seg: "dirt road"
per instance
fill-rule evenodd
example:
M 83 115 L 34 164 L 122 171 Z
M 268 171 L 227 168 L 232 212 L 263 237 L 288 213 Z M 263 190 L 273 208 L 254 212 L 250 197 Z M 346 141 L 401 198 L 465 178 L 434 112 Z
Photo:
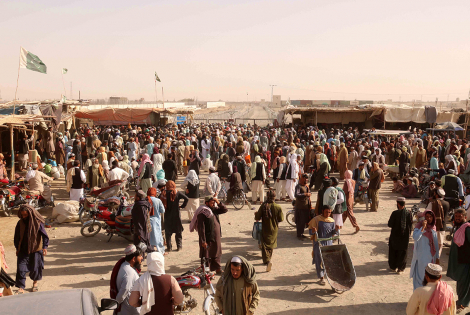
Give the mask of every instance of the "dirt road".
M 261 300 L 256 314 L 298 315 L 303 314 L 343 314 L 347 315 L 380 314 L 403 314 L 412 291 L 412 281 L 409 277 L 409 268 L 412 256 L 412 243 L 408 253 L 408 267 L 403 275 L 398 275 L 389 271 L 387 261 L 389 229 L 387 223 L 391 212 L 396 209 L 396 195 L 391 193 L 391 182 L 387 179 L 380 193 L 380 204 L 382 208 L 376 213 L 365 212 L 365 205 L 358 205 L 355 210 L 357 219 L 362 230 L 356 235 L 349 221 L 345 222 L 341 238 L 348 248 L 357 273 L 357 283 L 351 291 L 341 294 L 334 293 L 328 284 L 324 286 L 319 285 L 312 261 L 312 243 L 308 241 L 299 241 L 296 237 L 295 230 L 285 222 L 281 222 L 277 248 L 274 252 L 272 272 L 266 273 L 256 241 L 251 238 L 254 212 L 246 207 L 237 212 L 231 205 L 228 213 L 221 216 L 223 252 L 222 264 L 234 254 L 242 255 L 254 264 L 261 293 Z M 80 223 L 68 223 L 48 229 L 50 240 L 49 253 L 45 261 L 44 279 L 40 283 L 40 291 L 75 288 L 91 288 L 98 298 L 109 297 L 109 279 L 112 268 L 119 258 L 123 256 L 123 251 L 128 242 L 122 238 L 115 237 L 107 244 L 107 238 L 103 232 L 91 238 L 80 236 Z M 166 259 L 166 273 L 173 275 L 178 275 L 199 264 L 197 234 L 189 232 L 189 224 L 186 213 L 182 213 L 184 226 L 183 239 L 183 252 L 170 252 Z M 9 273 L 14 277 L 16 270 L 15 250 L 13 244 L 14 229 L 18 218 L 14 216 L 10 218 L 0 217 L 0 239 L 6 247 L 7 259 L 10 266 Z M 54 194 L 59 200 L 65 197 L 63 178 L 53 184 Z M 446 271 L 449 250 L 445 247 L 441 261 Z M 202 304 L 202 291 L 192 290 L 193 295 Z M 292 208 L 289 204 L 282 203 L 284 213 Z M 201 305 L 191 314 L 201 314 Z M 408 201 L 408 208 L 419 200 Z M 49 215 L 51 210 L 41 210 L 44 215 Z M 27 288 L 31 288 L 32 281 L 27 279 Z M 208 173 L 202 172 L 202 182 Z M 448 281 L 455 289 L 455 282 Z M 315 194 L 311 200 L 317 200 Z

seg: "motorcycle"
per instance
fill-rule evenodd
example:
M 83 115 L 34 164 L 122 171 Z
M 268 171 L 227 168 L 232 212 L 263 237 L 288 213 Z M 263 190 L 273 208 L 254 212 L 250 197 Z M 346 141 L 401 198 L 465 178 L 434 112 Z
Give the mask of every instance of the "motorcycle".
M 364 181 L 361 183 L 359 183 L 357 194 L 354 199 L 355 204 L 354 205 L 357 203 L 364 204 L 365 202 L 366 207 L 366 211 L 369 211 L 369 207 L 371 202 L 368 197 L 368 191 L 369 183 L 368 181 Z
M 33 191 L 31 191 L 25 190 L 24 192 L 26 203 L 30 205 L 37 210 L 43 208 L 47 206 L 51 206 L 53 207 L 55 206 L 54 199 L 51 192 L 50 184 L 48 182 L 44 183 L 44 190 L 43 194 L 39 194 Z M 47 199 L 46 197 L 47 194 Z
M 13 209 L 20 206 L 22 204 L 26 204 L 26 201 L 22 194 L 21 188 L 25 187 L 23 181 L 19 181 L 17 182 L 11 182 L 3 186 L 0 190 L 0 212 L 5 216 L 11 216 Z
M 174 307 L 175 314 L 182 314 L 191 312 L 195 308 L 197 307 L 197 301 L 193 298 L 189 292 L 189 289 L 204 289 L 204 294 L 203 311 L 205 315 L 218 315 L 220 312 L 214 300 L 215 298 L 215 288 L 211 281 L 215 278 L 206 265 L 206 261 L 203 257 L 203 263 L 197 268 L 190 270 L 178 277 L 175 277 L 181 289 L 184 296 L 184 299 L 182 303 Z
M 106 231 L 106 235 L 109 236 L 108 243 L 114 235 L 120 236 L 131 242 L 133 241 L 132 224 L 132 220 L 130 216 L 125 217 L 119 216 L 125 208 L 124 204 L 125 200 L 125 197 L 121 197 L 121 204 L 117 214 L 115 214 L 108 210 L 92 209 L 89 212 L 91 219 L 83 224 L 80 233 L 85 237 L 92 237 L 96 235 L 103 229 Z

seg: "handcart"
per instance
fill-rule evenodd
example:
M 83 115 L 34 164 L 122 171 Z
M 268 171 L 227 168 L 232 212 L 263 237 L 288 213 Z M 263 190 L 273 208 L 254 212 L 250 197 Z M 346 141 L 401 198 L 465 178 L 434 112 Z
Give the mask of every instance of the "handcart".
M 338 293 L 342 293 L 351 289 L 354 285 L 356 281 L 356 274 L 346 245 L 341 242 L 339 235 L 328 238 L 318 238 L 317 234 L 317 239 L 319 246 L 320 254 L 326 278 L 332 289 Z M 331 241 L 338 240 L 338 245 L 322 245 L 322 241 Z
M 119 193 L 122 188 L 123 185 L 122 185 L 124 181 L 118 180 L 109 183 L 109 186 L 101 188 L 102 189 L 94 190 L 90 191 L 90 195 L 98 198 L 99 199 L 106 199 L 114 196 L 118 196 Z

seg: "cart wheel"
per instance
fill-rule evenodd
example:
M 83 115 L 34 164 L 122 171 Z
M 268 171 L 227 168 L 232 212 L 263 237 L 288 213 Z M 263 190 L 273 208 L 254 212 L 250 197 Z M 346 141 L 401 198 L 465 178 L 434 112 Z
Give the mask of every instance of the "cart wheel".
M 335 293 L 340 294 L 342 294 L 346 291 L 341 291 L 336 289 L 334 289 Z

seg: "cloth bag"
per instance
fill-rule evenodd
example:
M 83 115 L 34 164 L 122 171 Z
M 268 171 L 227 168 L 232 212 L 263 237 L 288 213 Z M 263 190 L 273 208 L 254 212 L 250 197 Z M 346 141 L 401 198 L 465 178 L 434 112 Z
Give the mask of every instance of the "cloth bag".
M 253 227 L 252 234 L 252 238 L 258 241 L 259 244 L 261 242 L 262 232 L 262 222 L 254 222 Z

